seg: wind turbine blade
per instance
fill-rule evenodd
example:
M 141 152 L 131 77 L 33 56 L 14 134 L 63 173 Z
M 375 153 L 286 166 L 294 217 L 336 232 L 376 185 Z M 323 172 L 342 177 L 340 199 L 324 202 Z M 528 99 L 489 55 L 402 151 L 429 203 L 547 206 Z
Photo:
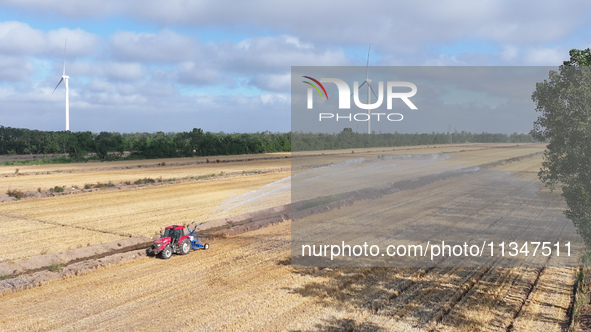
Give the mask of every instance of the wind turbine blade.
M 367 82 L 368 81 L 364 81 L 361 85 L 361 86 L 358 87 L 358 90 L 362 88 L 360 87 L 363 87 Z M 350 96 L 354 96 L 352 95 L 356 92 L 352 92 Z
M 65 58 L 66 50 L 67 42 L 67 38 L 66 38 L 64 47 L 63 58 L 63 76 L 65 76 Z
M 368 54 L 366 66 L 366 79 L 368 78 L 368 74 L 369 62 L 370 52 L 371 46 L 371 42 L 368 49 Z
M 380 99 L 378 97 L 371 86 L 371 84 L 368 84 L 369 87 L 371 91 L 376 98 L 376 99 Z
M 63 77 L 62 77 L 54 89 L 52 93 L 53 94 L 56 90 L 59 85 L 60 85 L 63 80 Z

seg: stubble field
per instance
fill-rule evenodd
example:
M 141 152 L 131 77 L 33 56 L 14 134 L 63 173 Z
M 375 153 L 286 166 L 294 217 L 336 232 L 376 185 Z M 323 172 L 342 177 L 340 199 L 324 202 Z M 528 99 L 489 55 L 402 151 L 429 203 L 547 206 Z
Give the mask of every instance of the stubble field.
M 372 215 L 354 216 L 361 212 L 356 204 L 213 241 L 209 251 L 195 251 L 186 256 L 174 256 L 169 260 L 142 258 L 46 283 L 38 287 L 2 293 L 3 312 L 0 316 L 0 330 L 152 330 L 156 329 L 251 330 L 331 330 L 408 331 L 420 330 L 561 331 L 569 326 L 576 268 L 554 268 L 550 257 L 547 266 L 531 268 L 466 268 L 462 267 L 390 268 L 319 268 L 291 266 L 291 228 L 295 222 L 309 223 L 324 227 L 320 220 L 337 220 L 347 217 L 371 224 Z M 32 198 L 0 204 L 0 226 L 6 238 L 15 239 L 20 245 L 16 248 L 9 240 L 0 244 L 0 261 L 8 261 L 90 244 L 103 243 L 130 236 L 150 235 L 168 224 L 219 218 L 290 203 L 290 175 L 306 177 L 314 184 L 306 199 L 352 190 L 351 182 L 336 186 L 330 179 L 334 173 L 357 168 L 363 163 L 350 160 L 387 160 L 391 156 L 399 169 L 396 181 L 411 180 L 421 176 L 458 169 L 487 165 L 487 169 L 462 176 L 428 183 L 371 201 L 379 215 L 395 214 L 400 223 L 443 222 L 452 218 L 509 220 L 524 223 L 567 223 L 560 214 L 564 206 L 559 195 L 542 188 L 535 177 L 541 163 L 542 145 L 474 144 L 450 146 L 328 151 L 294 157 L 292 169 L 281 159 L 221 164 L 202 164 L 203 168 L 189 170 L 196 165 L 173 166 L 171 162 L 156 168 L 164 179 L 181 168 L 184 176 L 221 172 L 220 166 L 239 174 L 157 185 L 104 190 L 43 198 Z M 126 181 L 148 176 L 149 168 L 110 169 L 80 169 L 72 173 L 90 177 L 79 181 Z M 48 174 L 34 174 L 5 178 L 8 185 L 36 187 L 35 176 L 47 186 L 70 185 L 68 173 L 51 171 L 52 165 L 46 165 Z M 530 183 L 535 195 L 524 196 L 514 187 L 497 186 L 499 173 L 521 183 Z M 422 163 L 432 155 L 445 156 L 434 163 Z M 521 157 L 505 165 L 499 161 Z M 440 193 L 453 193 L 450 199 Z

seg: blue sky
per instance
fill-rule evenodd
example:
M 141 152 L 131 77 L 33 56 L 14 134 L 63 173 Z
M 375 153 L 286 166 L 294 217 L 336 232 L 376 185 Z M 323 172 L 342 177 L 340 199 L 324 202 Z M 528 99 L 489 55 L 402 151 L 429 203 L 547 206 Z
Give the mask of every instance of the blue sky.
M 214 132 L 290 131 L 290 66 L 365 66 L 368 43 L 372 43 L 370 66 L 555 66 L 566 60 L 570 49 L 591 47 L 589 37 L 591 4 L 584 1 L 564 1 L 555 3 L 515 1 L 457 1 L 367 2 L 301 1 L 290 3 L 272 1 L 223 2 L 219 1 L 155 0 L 86 0 L 0 0 L 0 125 L 45 130 L 64 130 L 64 87 L 51 94 L 61 75 L 64 43 L 67 37 L 66 69 L 70 79 L 70 130 L 75 131 L 116 131 L 123 132 L 186 131 L 195 127 Z M 509 130 L 498 126 L 485 127 L 476 115 L 472 122 L 463 121 L 461 130 L 503 132 Z M 521 112 L 512 130 L 528 132 L 536 115 L 532 108 L 531 113 Z M 448 124 L 412 125 L 412 131 L 445 131 Z

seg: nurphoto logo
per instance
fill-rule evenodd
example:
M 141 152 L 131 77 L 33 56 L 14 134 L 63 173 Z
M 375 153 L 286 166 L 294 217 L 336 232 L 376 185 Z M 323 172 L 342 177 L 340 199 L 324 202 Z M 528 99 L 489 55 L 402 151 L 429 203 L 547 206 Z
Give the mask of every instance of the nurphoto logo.
M 319 113 L 319 121 L 331 119 L 337 121 L 342 120 L 368 122 L 372 117 L 379 121 L 384 118 L 390 121 L 401 121 L 404 116 L 400 113 L 372 113 L 369 111 L 379 108 L 382 104 L 384 100 L 384 82 L 378 82 L 378 92 L 377 97 L 370 84 L 372 80 L 366 80 L 360 87 L 358 81 L 353 81 L 353 94 L 347 83 L 341 79 L 333 78 L 322 78 L 318 80 L 309 76 L 302 76 L 311 81 L 302 81 L 310 86 L 307 91 L 307 109 L 314 109 L 314 89 L 322 100 L 329 98 L 323 83 L 334 83 L 338 90 L 338 109 L 342 110 L 351 109 L 351 96 L 356 107 L 360 109 L 367 110 L 367 113 L 351 113 L 344 115 L 337 112 L 331 113 Z M 417 86 L 411 82 L 399 81 L 387 81 L 385 91 L 388 111 L 393 108 L 393 99 L 401 99 L 409 109 L 414 110 L 418 109 L 410 99 L 417 93 Z M 367 83 L 368 87 L 368 94 L 367 103 L 360 102 L 359 93 L 359 89 Z M 372 104 L 370 91 L 376 96 L 377 101 Z M 406 88 L 411 90 L 400 92 L 400 88 Z

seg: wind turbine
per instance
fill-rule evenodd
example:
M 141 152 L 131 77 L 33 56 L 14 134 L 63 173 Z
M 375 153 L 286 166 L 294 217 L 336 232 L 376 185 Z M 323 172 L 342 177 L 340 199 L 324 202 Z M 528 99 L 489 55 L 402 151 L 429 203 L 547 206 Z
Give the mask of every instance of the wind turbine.
M 370 52 L 371 46 L 371 42 L 368 49 L 368 54 L 366 68 L 366 76 L 365 80 L 358 89 L 360 90 L 366 83 L 367 85 L 367 93 L 368 105 L 371 104 L 371 93 L 378 98 L 373 89 L 371 85 L 372 80 L 368 77 L 369 61 Z M 368 109 L 368 134 L 371 134 L 371 111 L 372 110 Z
M 62 76 L 60 80 L 54 89 L 52 95 L 63 81 L 65 81 L 65 104 L 66 124 L 66 131 L 69 131 L 69 87 L 68 82 L 69 76 L 66 75 L 65 68 L 65 55 L 66 51 L 67 39 L 66 39 L 64 47 L 63 66 L 63 72 Z

